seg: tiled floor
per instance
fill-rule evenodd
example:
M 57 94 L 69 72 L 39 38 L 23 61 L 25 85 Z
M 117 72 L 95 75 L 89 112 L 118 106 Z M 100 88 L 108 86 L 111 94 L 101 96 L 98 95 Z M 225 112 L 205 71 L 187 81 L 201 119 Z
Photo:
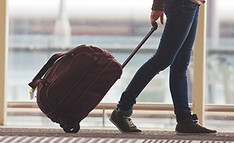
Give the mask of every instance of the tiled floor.
M 77 134 L 72 134 L 64 133 L 62 129 L 56 128 L 34 128 L 12 127 L 8 127 L 2 126 L 0 129 L 0 143 L 234 143 L 234 133 L 220 132 L 216 134 L 177 134 L 173 131 L 151 130 L 145 130 L 141 133 L 133 134 L 122 134 L 117 130 L 113 128 L 105 128 L 81 129 Z
M 179 140 L 161 139 L 138 139 L 122 138 L 124 139 L 118 138 L 99 138 L 81 137 L 44 137 L 30 136 L 32 137 L 24 136 L 0 136 L 0 142 L 3 143 L 46 143 L 234 143 L 234 141 L 213 141 L 207 140 L 203 141 L 199 140 Z

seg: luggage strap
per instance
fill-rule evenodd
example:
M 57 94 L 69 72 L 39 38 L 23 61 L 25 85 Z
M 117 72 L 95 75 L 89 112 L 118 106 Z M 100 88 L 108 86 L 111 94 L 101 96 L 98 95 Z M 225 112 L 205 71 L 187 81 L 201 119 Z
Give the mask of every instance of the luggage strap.
M 28 85 L 33 89 L 35 89 L 39 84 L 40 83 L 42 82 L 42 78 L 41 80 L 42 77 L 55 62 L 56 61 L 61 57 L 65 55 L 65 53 L 56 53 L 58 54 L 54 54 L 47 62 L 38 73 L 34 78 Z

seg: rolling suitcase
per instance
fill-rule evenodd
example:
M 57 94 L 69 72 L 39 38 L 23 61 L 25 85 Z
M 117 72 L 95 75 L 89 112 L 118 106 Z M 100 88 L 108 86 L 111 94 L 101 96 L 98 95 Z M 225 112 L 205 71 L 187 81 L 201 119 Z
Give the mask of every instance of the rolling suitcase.
M 99 48 L 94 46 L 81 45 L 75 48 L 68 52 L 64 53 L 58 53 L 53 55 L 28 85 L 32 88 L 32 92 L 37 89 L 37 102 L 38 106 L 44 114 L 54 122 L 59 123 L 61 128 L 68 133 L 75 133 L 79 131 L 80 127 L 79 123 L 96 107 L 111 87 L 120 77 L 122 73 L 122 70 L 140 48 L 150 36 L 157 28 L 157 22 L 155 24 L 144 38 L 125 61 L 121 66 L 110 53 L 105 50 Z

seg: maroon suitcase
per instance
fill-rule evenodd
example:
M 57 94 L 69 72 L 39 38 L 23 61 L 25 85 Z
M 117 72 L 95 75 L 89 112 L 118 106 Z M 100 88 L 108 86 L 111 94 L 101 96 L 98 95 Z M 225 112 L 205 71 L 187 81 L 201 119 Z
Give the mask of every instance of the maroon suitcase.
M 53 55 L 29 84 L 30 88 L 31 86 L 34 91 L 37 86 L 37 102 L 38 106 L 44 114 L 54 122 L 59 123 L 65 132 L 71 133 L 75 133 L 79 131 L 80 127 L 79 123 L 90 113 L 99 103 L 111 87 L 120 77 L 122 73 L 122 68 L 125 66 L 144 43 L 157 28 L 157 22 L 155 25 L 131 54 L 121 66 L 110 53 L 105 50 L 98 48 L 98 47 L 82 45 L 75 48 L 68 52 L 55 54 Z

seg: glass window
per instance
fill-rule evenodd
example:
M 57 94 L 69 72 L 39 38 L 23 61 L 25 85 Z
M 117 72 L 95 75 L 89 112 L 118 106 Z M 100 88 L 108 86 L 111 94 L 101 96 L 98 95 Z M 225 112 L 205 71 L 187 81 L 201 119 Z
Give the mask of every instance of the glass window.
M 234 18 L 232 15 L 234 11 L 232 6 L 234 3 L 232 0 L 210 0 L 206 2 L 208 2 L 207 15 L 207 42 L 206 73 L 206 104 L 225 105 L 233 105 L 234 103 L 234 42 Z M 224 111 L 221 115 L 220 112 L 214 112 L 206 113 L 206 122 L 208 126 L 214 126 L 214 128 L 221 130 L 233 130 L 232 127 L 234 123 L 233 120 L 233 112 Z M 211 122 L 209 121 L 214 120 Z
M 206 71 L 207 69 L 206 75 L 207 79 L 207 91 L 206 102 L 210 104 L 234 104 L 234 88 L 233 90 L 234 84 L 234 44 L 234 17 L 230 15 L 234 12 L 234 10 L 231 5 L 232 5 L 233 1 L 229 0 L 214 0 L 208 1 L 207 32 L 207 62 L 206 67 L 207 65 Z
M 27 85 L 46 62 L 55 52 L 65 52 L 70 50 L 78 45 L 84 44 L 89 45 L 93 45 L 110 51 L 120 63 L 123 63 L 129 54 L 142 39 L 151 27 L 149 18 L 150 16 L 152 1 L 142 2 L 139 0 L 133 0 L 127 1 L 105 0 L 95 1 L 89 0 L 83 1 L 59 0 L 45 1 L 47 0 L 37 1 L 24 0 L 20 1 L 10 0 L 9 5 L 10 9 L 9 54 L 8 93 L 8 101 L 29 101 L 28 93 L 30 89 Z M 158 30 L 154 34 L 146 43 L 141 50 L 133 59 L 126 68 L 122 77 L 111 90 L 102 102 L 117 102 L 121 93 L 127 85 L 133 75 L 142 63 L 151 57 L 156 50 L 162 30 L 163 26 L 160 25 Z M 167 77 L 166 70 L 158 79 L 152 82 L 142 94 L 138 101 L 147 101 L 164 102 L 170 99 L 167 90 L 167 80 L 163 80 Z
M 8 84 L 7 101 L 29 101 L 35 102 L 35 100 L 30 100 L 28 84 L 47 61 L 54 53 L 68 51 L 81 44 L 92 45 L 108 50 L 121 64 L 141 40 L 151 27 L 149 18 L 151 10 L 152 1 L 132 0 L 100 0 L 96 1 L 92 0 L 24 0 L 9 0 L 9 45 Z M 208 9 L 207 20 L 207 37 L 206 82 L 206 104 L 223 104 L 221 105 L 233 104 L 234 100 L 234 67 L 234 17 L 232 16 L 233 10 L 233 0 L 207 0 Z M 124 70 L 122 77 L 118 80 L 101 102 L 106 102 L 117 103 L 123 90 L 125 89 L 134 74 L 139 67 L 155 53 L 164 27 L 159 23 L 159 28 L 146 43 Z M 168 76 L 169 74 L 168 69 L 159 74 L 156 78 L 153 79 L 139 97 L 137 102 L 172 103 L 169 89 Z M 188 72 L 189 96 L 189 102 L 192 103 L 192 90 L 193 64 L 192 60 Z M 232 115 L 218 116 L 222 119 L 233 119 Z M 209 114 L 206 119 L 211 120 L 215 119 L 215 114 Z M 17 124 L 16 118 L 7 121 L 12 124 Z M 47 125 L 49 121 L 43 119 L 43 125 Z M 209 126 L 216 127 L 216 122 L 212 122 Z M 228 128 L 228 124 L 232 121 L 228 120 L 224 126 Z M 163 127 L 168 126 L 168 121 Z M 30 124 L 33 121 L 26 121 Z M 149 127 L 153 124 L 148 124 Z M 165 119 L 161 119 L 160 122 Z M 174 122 L 172 124 L 174 128 Z

